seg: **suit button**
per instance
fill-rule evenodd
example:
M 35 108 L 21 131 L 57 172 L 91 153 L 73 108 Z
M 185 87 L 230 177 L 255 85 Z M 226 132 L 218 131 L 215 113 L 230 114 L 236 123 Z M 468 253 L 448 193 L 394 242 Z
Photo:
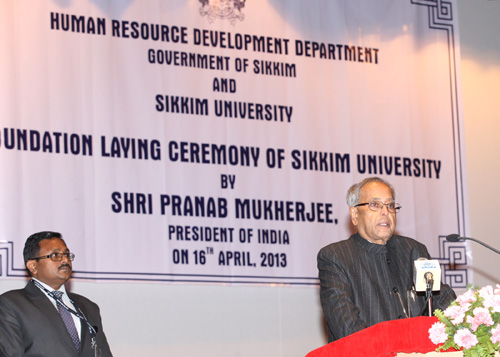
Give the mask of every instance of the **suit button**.
M 393 291 L 394 293 L 398 293 L 398 291 L 397 287 L 393 287 Z

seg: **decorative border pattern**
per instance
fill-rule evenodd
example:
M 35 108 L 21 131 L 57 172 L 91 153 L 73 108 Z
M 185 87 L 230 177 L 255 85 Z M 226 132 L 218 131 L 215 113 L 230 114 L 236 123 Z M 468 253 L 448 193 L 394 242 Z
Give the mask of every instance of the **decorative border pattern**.
M 457 209 L 457 233 L 466 236 L 467 230 L 465 216 L 466 208 L 464 196 L 464 184 L 462 158 L 462 150 L 460 138 L 459 111 L 457 72 L 457 65 L 456 67 L 457 58 L 455 46 L 455 30 L 453 22 L 453 5 L 451 1 L 441 0 L 410 0 L 412 4 L 422 6 L 427 6 L 428 12 L 429 28 L 446 31 L 448 44 L 450 87 L 451 113 L 454 148 L 455 181 Z
M 0 242 L 0 277 L 29 277 L 25 269 L 17 269 L 13 267 L 14 258 L 13 257 L 13 242 L 8 242 L 2 241 L 4 242 Z
M 453 25 L 451 22 L 453 19 L 452 9 L 452 5 L 450 1 L 440 0 L 411 0 L 411 3 L 417 5 L 428 6 L 429 13 L 430 19 L 430 27 L 433 28 L 443 28 L 441 29 L 450 28 L 453 32 Z
M 464 197 L 464 183 L 462 161 L 462 151 L 460 137 L 457 73 L 456 63 L 457 59 L 455 51 L 455 30 L 453 22 L 453 5 L 451 0 L 410 0 L 412 4 L 427 7 L 428 13 L 429 28 L 446 31 L 448 46 L 451 106 L 452 124 L 454 140 L 454 153 L 456 198 L 457 232 L 461 235 L 467 235 L 466 209 Z M 467 247 L 465 243 L 460 243 L 448 242 L 445 236 L 439 236 L 439 260 L 442 267 L 443 277 L 443 281 L 453 288 L 466 288 L 469 281 L 469 272 L 467 268 Z
M 247 276 L 231 276 L 229 280 L 227 276 L 219 275 L 187 274 L 138 273 L 124 272 L 92 272 L 73 270 L 72 279 L 85 280 L 131 281 L 154 282 L 163 282 L 192 283 L 196 282 L 205 283 L 230 283 L 253 284 L 300 285 L 309 285 L 316 286 L 320 284 L 317 277 L 285 277 Z M 24 268 L 20 269 L 13 268 L 13 260 L 14 242 L 5 242 L 0 242 L 0 278 L 9 277 L 18 277 L 27 278 L 28 274 Z M 208 276 L 211 280 L 206 280 Z M 286 279 L 286 283 L 282 282 Z
M 437 259 L 440 263 L 442 270 L 442 281 L 447 284 L 452 288 L 465 289 L 468 283 L 468 269 L 466 268 L 467 264 L 467 248 L 465 242 L 450 242 L 446 240 L 446 236 L 439 236 L 439 258 Z
M 468 282 L 468 271 L 465 267 L 468 265 L 467 256 L 467 248 L 465 242 L 450 242 L 446 240 L 446 236 L 441 235 L 439 238 L 439 256 L 437 259 L 441 265 L 442 273 L 442 281 L 455 289 L 466 289 Z M 207 276 L 201 275 L 155 274 L 113 273 L 73 271 L 72 279 L 91 280 L 137 281 L 176 282 L 206 282 L 208 281 L 199 279 Z M 14 242 L 0 242 L 0 278 L 5 277 L 29 277 L 25 269 L 18 269 L 13 267 L 13 250 Z M 262 279 L 276 279 L 276 277 L 268 277 L 234 276 L 232 283 L 262 283 Z M 286 284 L 295 285 L 318 285 L 317 278 L 307 278 L 288 278 L 291 280 Z M 215 283 L 227 283 L 226 276 L 211 276 L 215 280 L 209 281 Z M 269 284 L 283 284 L 283 282 L 276 282 L 268 281 Z M 185 279 L 179 280 L 176 276 L 183 276 Z M 310 280 L 310 282 L 298 281 L 300 279 Z M 285 277 L 278 277 L 278 279 L 288 279 Z

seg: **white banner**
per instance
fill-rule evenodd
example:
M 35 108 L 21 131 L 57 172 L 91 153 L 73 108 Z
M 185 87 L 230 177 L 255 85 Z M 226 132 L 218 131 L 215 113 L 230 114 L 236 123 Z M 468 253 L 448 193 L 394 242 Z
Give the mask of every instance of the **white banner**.
M 76 256 L 74 277 L 109 280 L 286 284 L 317 285 L 316 255 L 321 246 L 350 237 L 352 230 L 344 195 L 351 185 L 368 176 L 380 176 L 392 182 L 398 191 L 397 201 L 404 207 L 398 215 L 398 233 L 426 243 L 432 256 L 441 259 L 444 266 L 462 264 L 454 253 L 464 247 L 450 247 L 443 237 L 451 233 L 467 234 L 468 229 L 460 91 L 458 35 L 454 1 L 295 0 L 269 1 L 245 0 L 62 2 L 46 0 L 4 0 L 0 6 L 1 92 L 0 175 L 0 238 L 2 242 L 2 277 L 23 275 L 22 249 L 27 235 L 42 230 L 60 231 Z M 467 271 L 445 271 L 444 281 L 456 287 L 467 284 Z

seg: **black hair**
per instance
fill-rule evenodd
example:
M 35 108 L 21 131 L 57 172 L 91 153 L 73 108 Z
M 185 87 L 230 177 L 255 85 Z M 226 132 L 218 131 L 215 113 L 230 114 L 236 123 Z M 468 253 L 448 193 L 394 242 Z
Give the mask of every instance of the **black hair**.
M 56 238 L 60 239 L 64 242 L 61 234 L 57 232 L 47 231 L 35 233 L 28 237 L 25 244 L 23 252 L 24 261 L 26 266 L 28 261 L 38 256 L 40 251 L 40 245 L 39 243 L 43 240 L 47 239 Z

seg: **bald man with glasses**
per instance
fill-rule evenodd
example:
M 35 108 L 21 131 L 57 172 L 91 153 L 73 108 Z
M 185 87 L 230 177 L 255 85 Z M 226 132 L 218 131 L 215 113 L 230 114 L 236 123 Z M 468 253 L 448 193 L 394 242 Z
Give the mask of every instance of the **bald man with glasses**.
M 328 245 L 320 250 L 317 259 L 320 283 L 320 298 L 327 325 L 329 343 L 380 322 L 418 316 L 425 310 L 425 294 L 422 296 L 413 290 L 413 260 L 419 257 L 430 258 L 427 248 L 422 244 L 411 238 L 395 235 L 396 217 L 401 207 L 395 200 L 395 192 L 392 186 L 386 181 L 376 177 L 370 177 L 354 185 L 348 190 L 347 197 L 351 220 L 357 231 L 349 239 Z M 454 292 L 447 284 L 442 284 L 439 293 L 432 298 L 434 309 L 445 309 L 456 297 Z
M 25 264 L 32 278 L 24 289 L 9 291 L 0 296 L 0 356 L 36 356 L 93 357 L 98 356 L 105 357 L 112 356 L 106 337 L 103 330 L 99 308 L 96 304 L 83 296 L 67 292 L 64 285 L 70 278 L 72 273 L 72 265 L 75 255 L 69 251 L 60 233 L 54 232 L 41 232 L 31 235 L 27 240 L 23 252 Z

